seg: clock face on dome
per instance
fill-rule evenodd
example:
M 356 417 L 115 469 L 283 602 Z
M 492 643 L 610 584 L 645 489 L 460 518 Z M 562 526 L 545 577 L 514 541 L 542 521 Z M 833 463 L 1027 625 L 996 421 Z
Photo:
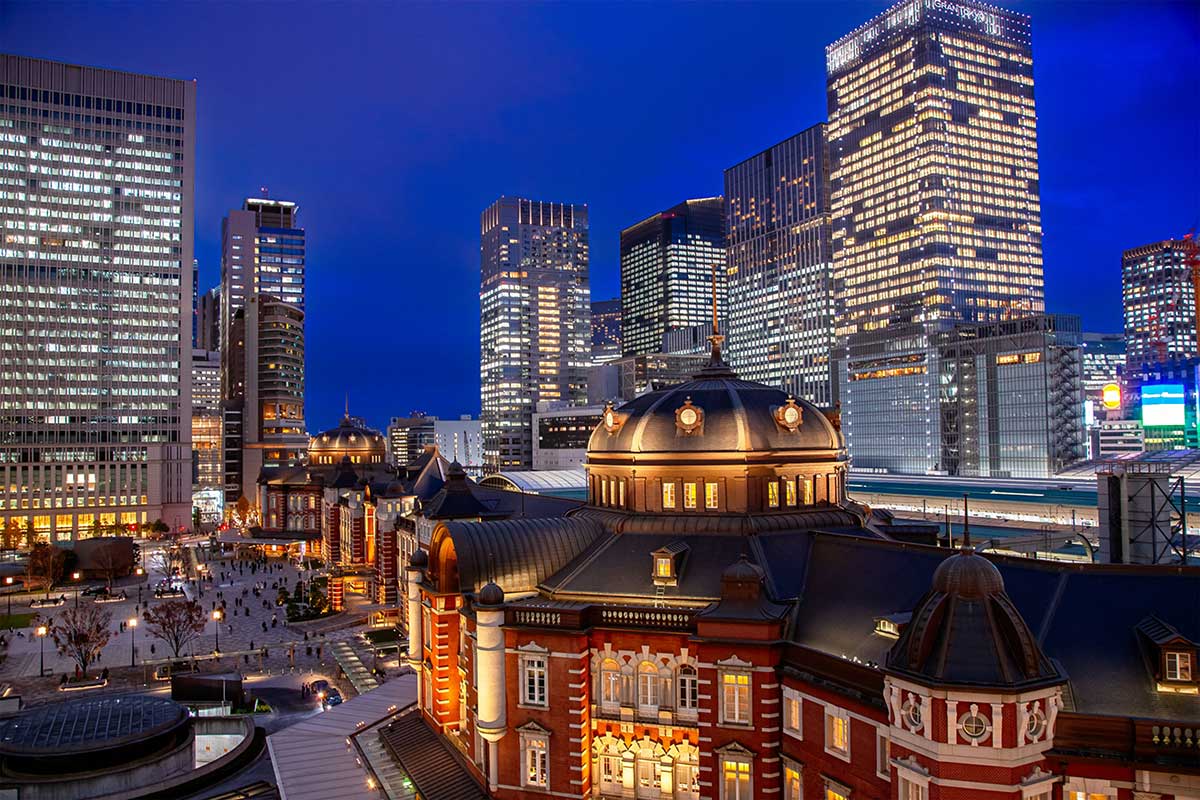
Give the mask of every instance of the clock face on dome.
M 794 398 L 789 397 L 786 405 L 777 408 L 774 414 L 777 424 L 790 432 L 794 432 L 801 426 L 803 419 L 802 408 L 796 404 Z
M 619 421 L 614 411 L 610 406 L 604 413 L 603 418 L 603 422 L 607 431 L 611 434 L 614 433 L 619 426 Z
M 693 405 L 689 397 L 682 406 L 676 410 L 675 415 L 677 428 L 685 435 L 690 435 L 699 431 L 703 421 L 704 411 L 699 407 Z

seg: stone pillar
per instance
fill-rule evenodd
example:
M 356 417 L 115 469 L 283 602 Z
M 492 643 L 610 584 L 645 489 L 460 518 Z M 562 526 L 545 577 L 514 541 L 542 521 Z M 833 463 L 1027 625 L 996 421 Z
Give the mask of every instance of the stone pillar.
M 477 653 L 474 667 L 477 684 L 478 704 L 476 728 L 482 738 L 492 743 L 498 742 L 507 733 L 506 720 L 505 645 L 503 625 L 504 619 L 503 594 L 494 584 L 489 584 L 480 594 L 476 607 L 476 641 Z M 490 780 L 494 787 L 496 776 L 496 766 L 493 758 Z
M 424 565 L 427 558 L 423 550 L 419 550 L 414 554 L 406 571 L 407 585 L 408 665 L 418 673 L 417 689 L 419 706 L 421 700 L 420 696 L 421 686 L 420 674 L 422 669 L 423 651 L 421 616 L 422 610 L 420 587 L 424 574 Z
M 329 595 L 330 608 L 334 611 L 341 611 L 344 607 L 344 595 L 343 576 L 331 574 L 328 579 Z

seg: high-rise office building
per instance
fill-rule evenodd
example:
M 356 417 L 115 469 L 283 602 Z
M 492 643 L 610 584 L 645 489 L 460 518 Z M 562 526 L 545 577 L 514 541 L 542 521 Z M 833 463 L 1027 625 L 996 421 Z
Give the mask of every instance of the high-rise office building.
M 723 197 L 688 200 L 653 215 L 622 231 L 620 238 L 621 279 L 621 346 L 625 356 L 660 352 L 663 335 L 669 331 L 706 323 L 712 325 L 714 278 L 719 318 L 724 316 L 726 300 L 724 206 Z
M 486 469 L 531 469 L 533 452 L 531 417 L 538 401 L 586 403 L 586 371 L 590 363 L 591 322 L 590 317 L 588 207 L 502 196 L 481 214 L 481 362 L 481 400 Z
M 829 125 L 828 129 L 835 277 L 839 294 L 838 335 L 882 327 L 901 317 L 927 323 L 995 321 L 1040 312 L 1044 309 L 1038 161 L 1029 17 L 972 0 L 905 0 L 826 48 Z
M 224 458 L 226 501 L 233 504 L 242 497 L 252 498 L 261 467 L 296 465 L 304 458 L 307 443 L 304 419 L 304 348 L 306 233 L 298 224 L 296 202 L 265 198 L 246 198 L 241 208 L 232 210 L 223 220 L 220 298 L 216 302 L 221 321 L 222 391 L 225 420 Z
M 728 360 L 743 378 L 776 386 L 817 404 L 828 407 L 836 400 L 830 351 L 834 348 L 834 286 L 831 276 L 832 264 L 825 125 L 812 127 L 724 171 L 726 207 L 728 268 Z
M 220 309 L 221 287 L 217 286 L 200 295 L 197 302 L 196 349 L 210 351 L 219 351 L 221 346 L 220 334 L 221 324 Z
M 473 419 L 468 415 L 463 415 L 456 419 L 435 419 L 434 426 L 435 443 L 441 455 L 447 460 L 459 463 L 468 475 L 476 477 L 483 475 L 483 449 L 482 426 L 479 419 Z
M 0 54 L 0 224 L 6 235 L 0 246 L 0 431 L 0 525 L 11 519 L 43 540 L 64 541 L 88 536 L 96 526 L 133 525 L 161 519 L 173 528 L 188 525 L 191 515 L 190 288 L 193 259 L 195 83 Z
M 220 489 L 224 486 L 223 461 L 223 423 L 220 375 L 221 360 L 219 352 L 196 349 L 192 352 L 191 373 L 192 443 L 193 461 L 192 486 L 193 492 Z
M 1121 380 L 1125 370 L 1126 347 L 1123 334 L 1086 333 L 1082 333 L 1081 356 L 1082 384 L 1084 395 L 1084 425 L 1089 434 L 1085 440 L 1089 450 L 1088 457 L 1095 457 L 1099 454 L 1095 449 L 1097 438 L 1089 432 L 1109 419 L 1117 420 L 1123 416 L 1124 398 L 1122 394 Z M 1117 394 L 1113 397 L 1111 387 L 1106 398 L 1106 387 L 1117 386 Z
M 420 456 L 426 446 L 436 444 L 436 424 L 439 419 L 435 416 L 429 416 L 419 411 L 412 411 L 408 417 L 392 417 L 386 432 L 388 445 L 387 458 L 389 462 L 396 466 L 406 465 Z
M 1194 293 L 1184 240 L 1166 240 L 1124 251 L 1122 261 L 1122 288 L 1127 371 L 1132 373 L 1144 364 L 1155 364 L 1197 357 L 1197 322 Z
M 620 357 L 622 352 L 621 327 L 621 298 L 593 302 L 591 304 L 591 315 L 592 335 L 591 342 L 592 354 L 591 361 L 592 365 L 604 363 Z

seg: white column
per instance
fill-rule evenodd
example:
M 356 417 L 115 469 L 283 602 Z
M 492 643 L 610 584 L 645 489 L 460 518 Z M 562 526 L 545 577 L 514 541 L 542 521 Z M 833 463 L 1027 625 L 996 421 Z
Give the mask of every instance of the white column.
M 423 646 L 422 637 L 423 629 L 421 618 L 422 608 L 420 590 L 420 583 L 423 577 L 423 569 L 410 566 L 406 569 L 408 607 L 407 611 L 408 627 L 408 665 L 417 672 L 417 700 L 419 708 L 422 700 L 420 696 L 422 683 L 421 676 L 423 657 Z
M 505 649 L 503 625 L 504 617 L 503 606 L 476 605 L 477 660 L 475 666 L 478 695 L 477 729 L 482 737 L 491 742 L 497 742 L 506 734 Z

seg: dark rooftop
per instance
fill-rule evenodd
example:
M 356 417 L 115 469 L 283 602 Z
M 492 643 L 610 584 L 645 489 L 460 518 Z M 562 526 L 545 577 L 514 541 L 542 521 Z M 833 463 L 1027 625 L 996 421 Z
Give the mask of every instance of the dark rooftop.
M 136 740 L 153 737 L 187 721 L 187 709 L 170 700 L 142 695 L 115 696 L 83 698 L 39 706 L 16 716 L 0 719 L 0 755 L 49 756 L 115 748 Z

